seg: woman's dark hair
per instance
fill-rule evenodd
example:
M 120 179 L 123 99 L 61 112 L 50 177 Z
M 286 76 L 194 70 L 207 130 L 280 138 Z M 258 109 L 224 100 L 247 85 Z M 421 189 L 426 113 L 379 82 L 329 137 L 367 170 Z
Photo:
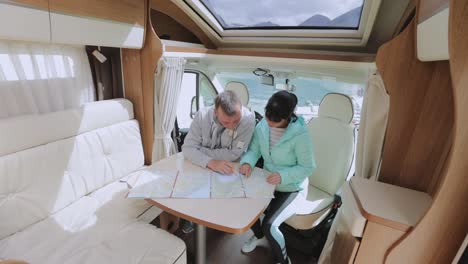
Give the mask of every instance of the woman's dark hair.
M 272 95 L 267 104 L 265 108 L 265 116 L 270 120 L 274 122 L 279 122 L 283 119 L 294 122 L 298 119 L 294 112 L 298 101 L 296 95 L 287 91 L 279 91 Z

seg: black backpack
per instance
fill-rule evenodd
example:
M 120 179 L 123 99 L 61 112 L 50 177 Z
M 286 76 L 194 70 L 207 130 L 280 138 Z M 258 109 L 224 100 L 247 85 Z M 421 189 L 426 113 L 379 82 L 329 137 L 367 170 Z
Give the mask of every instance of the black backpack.
M 280 229 L 283 234 L 285 238 L 287 247 L 292 248 L 306 255 L 313 256 L 318 259 L 325 244 L 332 224 L 335 217 L 338 211 L 338 208 L 342 205 L 341 196 L 335 195 L 331 211 L 328 214 L 323 221 L 313 228 L 308 230 L 298 230 L 284 223 L 280 227 Z

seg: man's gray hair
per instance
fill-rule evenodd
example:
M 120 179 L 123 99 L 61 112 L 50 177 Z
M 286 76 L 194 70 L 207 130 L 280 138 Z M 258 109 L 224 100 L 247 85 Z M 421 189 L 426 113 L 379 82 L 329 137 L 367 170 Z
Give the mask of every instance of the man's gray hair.
M 221 108 L 225 114 L 229 116 L 233 116 L 237 114 L 238 106 L 242 105 L 240 100 L 238 96 L 232 91 L 225 91 L 217 95 L 215 102 L 215 108 L 218 109 L 218 107 L 222 107 Z

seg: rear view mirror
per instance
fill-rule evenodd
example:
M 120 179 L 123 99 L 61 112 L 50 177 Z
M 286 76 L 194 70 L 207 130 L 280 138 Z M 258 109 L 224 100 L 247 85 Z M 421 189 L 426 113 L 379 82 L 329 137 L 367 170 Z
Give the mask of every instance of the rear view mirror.
M 266 75 L 261 76 L 261 83 L 267 85 L 274 86 L 274 76 L 270 74 L 266 74 Z
M 196 103 L 196 96 L 193 96 L 191 100 L 190 115 L 190 116 L 193 120 L 195 113 L 196 115 L 197 110 Z

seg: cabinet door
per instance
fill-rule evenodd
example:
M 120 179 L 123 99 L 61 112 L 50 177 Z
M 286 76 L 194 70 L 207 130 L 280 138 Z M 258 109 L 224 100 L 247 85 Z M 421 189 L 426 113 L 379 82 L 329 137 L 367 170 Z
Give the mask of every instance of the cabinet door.
M 132 48 L 140 48 L 143 46 L 144 34 L 145 12 L 145 0 L 102 0 L 98 1 L 84 0 L 50 0 L 49 6 L 50 10 L 52 35 L 52 42 L 56 43 L 97 45 L 104 46 Z
M 0 0 L 0 17 L 3 23 L 0 23 L 0 39 L 22 40 L 44 42 L 50 42 L 50 26 L 49 21 L 48 0 L 39 0 L 35 1 L 29 0 Z

